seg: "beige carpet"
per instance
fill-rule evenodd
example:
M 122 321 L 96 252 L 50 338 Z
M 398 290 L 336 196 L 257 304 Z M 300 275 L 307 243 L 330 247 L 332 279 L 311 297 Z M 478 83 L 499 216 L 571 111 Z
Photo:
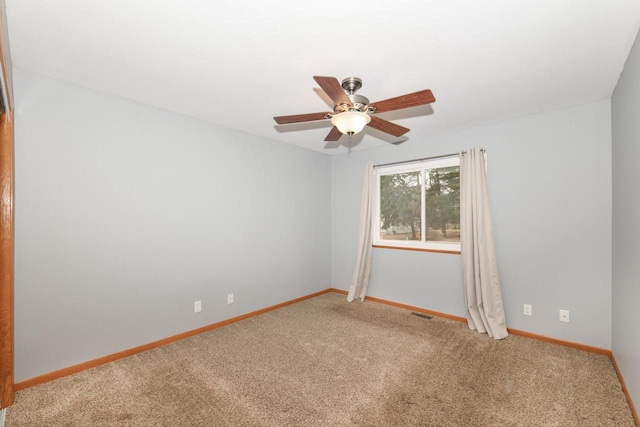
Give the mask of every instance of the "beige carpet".
M 609 358 L 517 336 L 499 342 L 469 330 L 465 324 L 435 317 L 430 320 L 410 315 L 408 311 L 372 302 L 348 304 L 342 295 L 330 293 L 97 368 L 18 392 L 15 403 L 7 412 L 6 426 L 419 426 L 634 426 L 634 421 Z

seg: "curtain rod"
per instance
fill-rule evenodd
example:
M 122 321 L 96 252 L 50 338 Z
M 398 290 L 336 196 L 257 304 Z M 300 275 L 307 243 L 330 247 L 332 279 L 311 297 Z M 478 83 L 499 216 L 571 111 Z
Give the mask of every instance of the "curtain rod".
M 377 164 L 372 167 L 376 168 L 379 167 L 395 165 L 408 163 L 419 162 L 427 160 L 439 159 L 440 158 L 454 157 L 459 155 L 459 153 L 449 153 L 451 154 L 447 154 L 416 159 L 403 161 L 394 162 L 382 164 Z M 485 149 L 484 148 L 480 150 L 484 153 Z M 464 154 L 467 151 L 465 150 L 461 152 Z

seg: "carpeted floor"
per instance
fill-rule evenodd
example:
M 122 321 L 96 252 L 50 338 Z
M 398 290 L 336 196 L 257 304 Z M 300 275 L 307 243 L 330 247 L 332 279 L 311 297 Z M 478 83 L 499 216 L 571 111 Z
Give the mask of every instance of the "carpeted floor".
M 426 319 L 410 315 L 409 311 L 372 302 L 347 303 L 343 295 L 330 293 L 137 355 L 16 393 L 16 403 L 7 410 L 6 426 L 352 426 L 635 426 L 633 419 L 610 359 L 606 357 L 517 336 L 497 341 L 469 330 L 465 324 L 438 318 Z

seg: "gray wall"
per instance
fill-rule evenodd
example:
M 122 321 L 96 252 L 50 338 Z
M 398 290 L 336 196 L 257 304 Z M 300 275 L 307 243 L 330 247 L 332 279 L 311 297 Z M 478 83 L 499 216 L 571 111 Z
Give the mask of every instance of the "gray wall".
M 498 259 L 508 326 L 560 339 L 605 348 L 611 348 L 611 147 L 610 101 L 603 101 L 590 104 L 467 129 L 418 140 L 411 139 L 397 146 L 391 145 L 332 157 L 332 282 L 334 287 L 348 289 L 355 261 L 359 205 L 365 164 L 390 162 L 451 153 L 474 146 L 482 146 L 488 150 L 488 177 Z M 374 249 L 369 295 L 393 301 L 465 317 L 459 255 L 454 255 L 383 249 Z M 559 323 L 559 308 L 571 311 L 571 323 Z M 522 312 L 524 303 L 533 304 L 533 317 L 525 317 Z
M 328 288 L 330 284 L 330 157 L 257 137 L 15 70 L 16 138 L 15 378 L 17 382 Z M 203 312 L 193 314 L 193 301 L 203 300 Z M 226 305 L 226 293 L 235 293 L 235 305 Z
M 638 306 L 640 299 L 640 193 L 638 185 L 640 181 L 640 83 L 640 43 L 637 38 L 612 98 L 613 172 L 613 314 L 612 347 L 617 362 L 636 407 L 640 404 L 640 311 Z
M 478 145 L 488 149 L 488 172 L 497 248 L 508 326 L 517 329 L 604 348 L 611 348 L 612 289 L 611 242 L 611 110 L 609 100 L 391 145 L 329 157 L 15 70 L 16 112 L 16 382 L 331 287 L 349 288 L 356 251 L 357 222 L 364 165 L 446 154 Z M 464 317 L 459 255 L 374 249 L 370 295 Z M 615 343 L 616 356 L 635 381 L 631 358 L 639 352 Z M 558 309 L 571 309 L 571 324 L 558 322 Z M 630 141 L 639 131 L 630 121 L 624 128 Z M 634 331 L 613 327 L 622 342 Z M 533 317 L 522 316 L 523 303 L 533 304 Z M 194 300 L 203 300 L 203 313 L 193 314 Z M 234 292 L 237 303 L 226 306 L 226 293 Z M 634 322 L 615 314 L 614 321 Z

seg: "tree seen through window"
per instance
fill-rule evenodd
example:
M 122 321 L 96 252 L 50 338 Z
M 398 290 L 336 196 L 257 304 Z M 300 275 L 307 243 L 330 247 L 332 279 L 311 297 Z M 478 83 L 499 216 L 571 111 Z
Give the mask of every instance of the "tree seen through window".
M 436 242 L 459 242 L 460 230 L 459 165 L 390 174 L 380 176 L 379 201 L 380 226 L 379 233 L 381 240 L 396 240 Z M 426 230 L 426 234 L 422 237 L 422 230 Z

